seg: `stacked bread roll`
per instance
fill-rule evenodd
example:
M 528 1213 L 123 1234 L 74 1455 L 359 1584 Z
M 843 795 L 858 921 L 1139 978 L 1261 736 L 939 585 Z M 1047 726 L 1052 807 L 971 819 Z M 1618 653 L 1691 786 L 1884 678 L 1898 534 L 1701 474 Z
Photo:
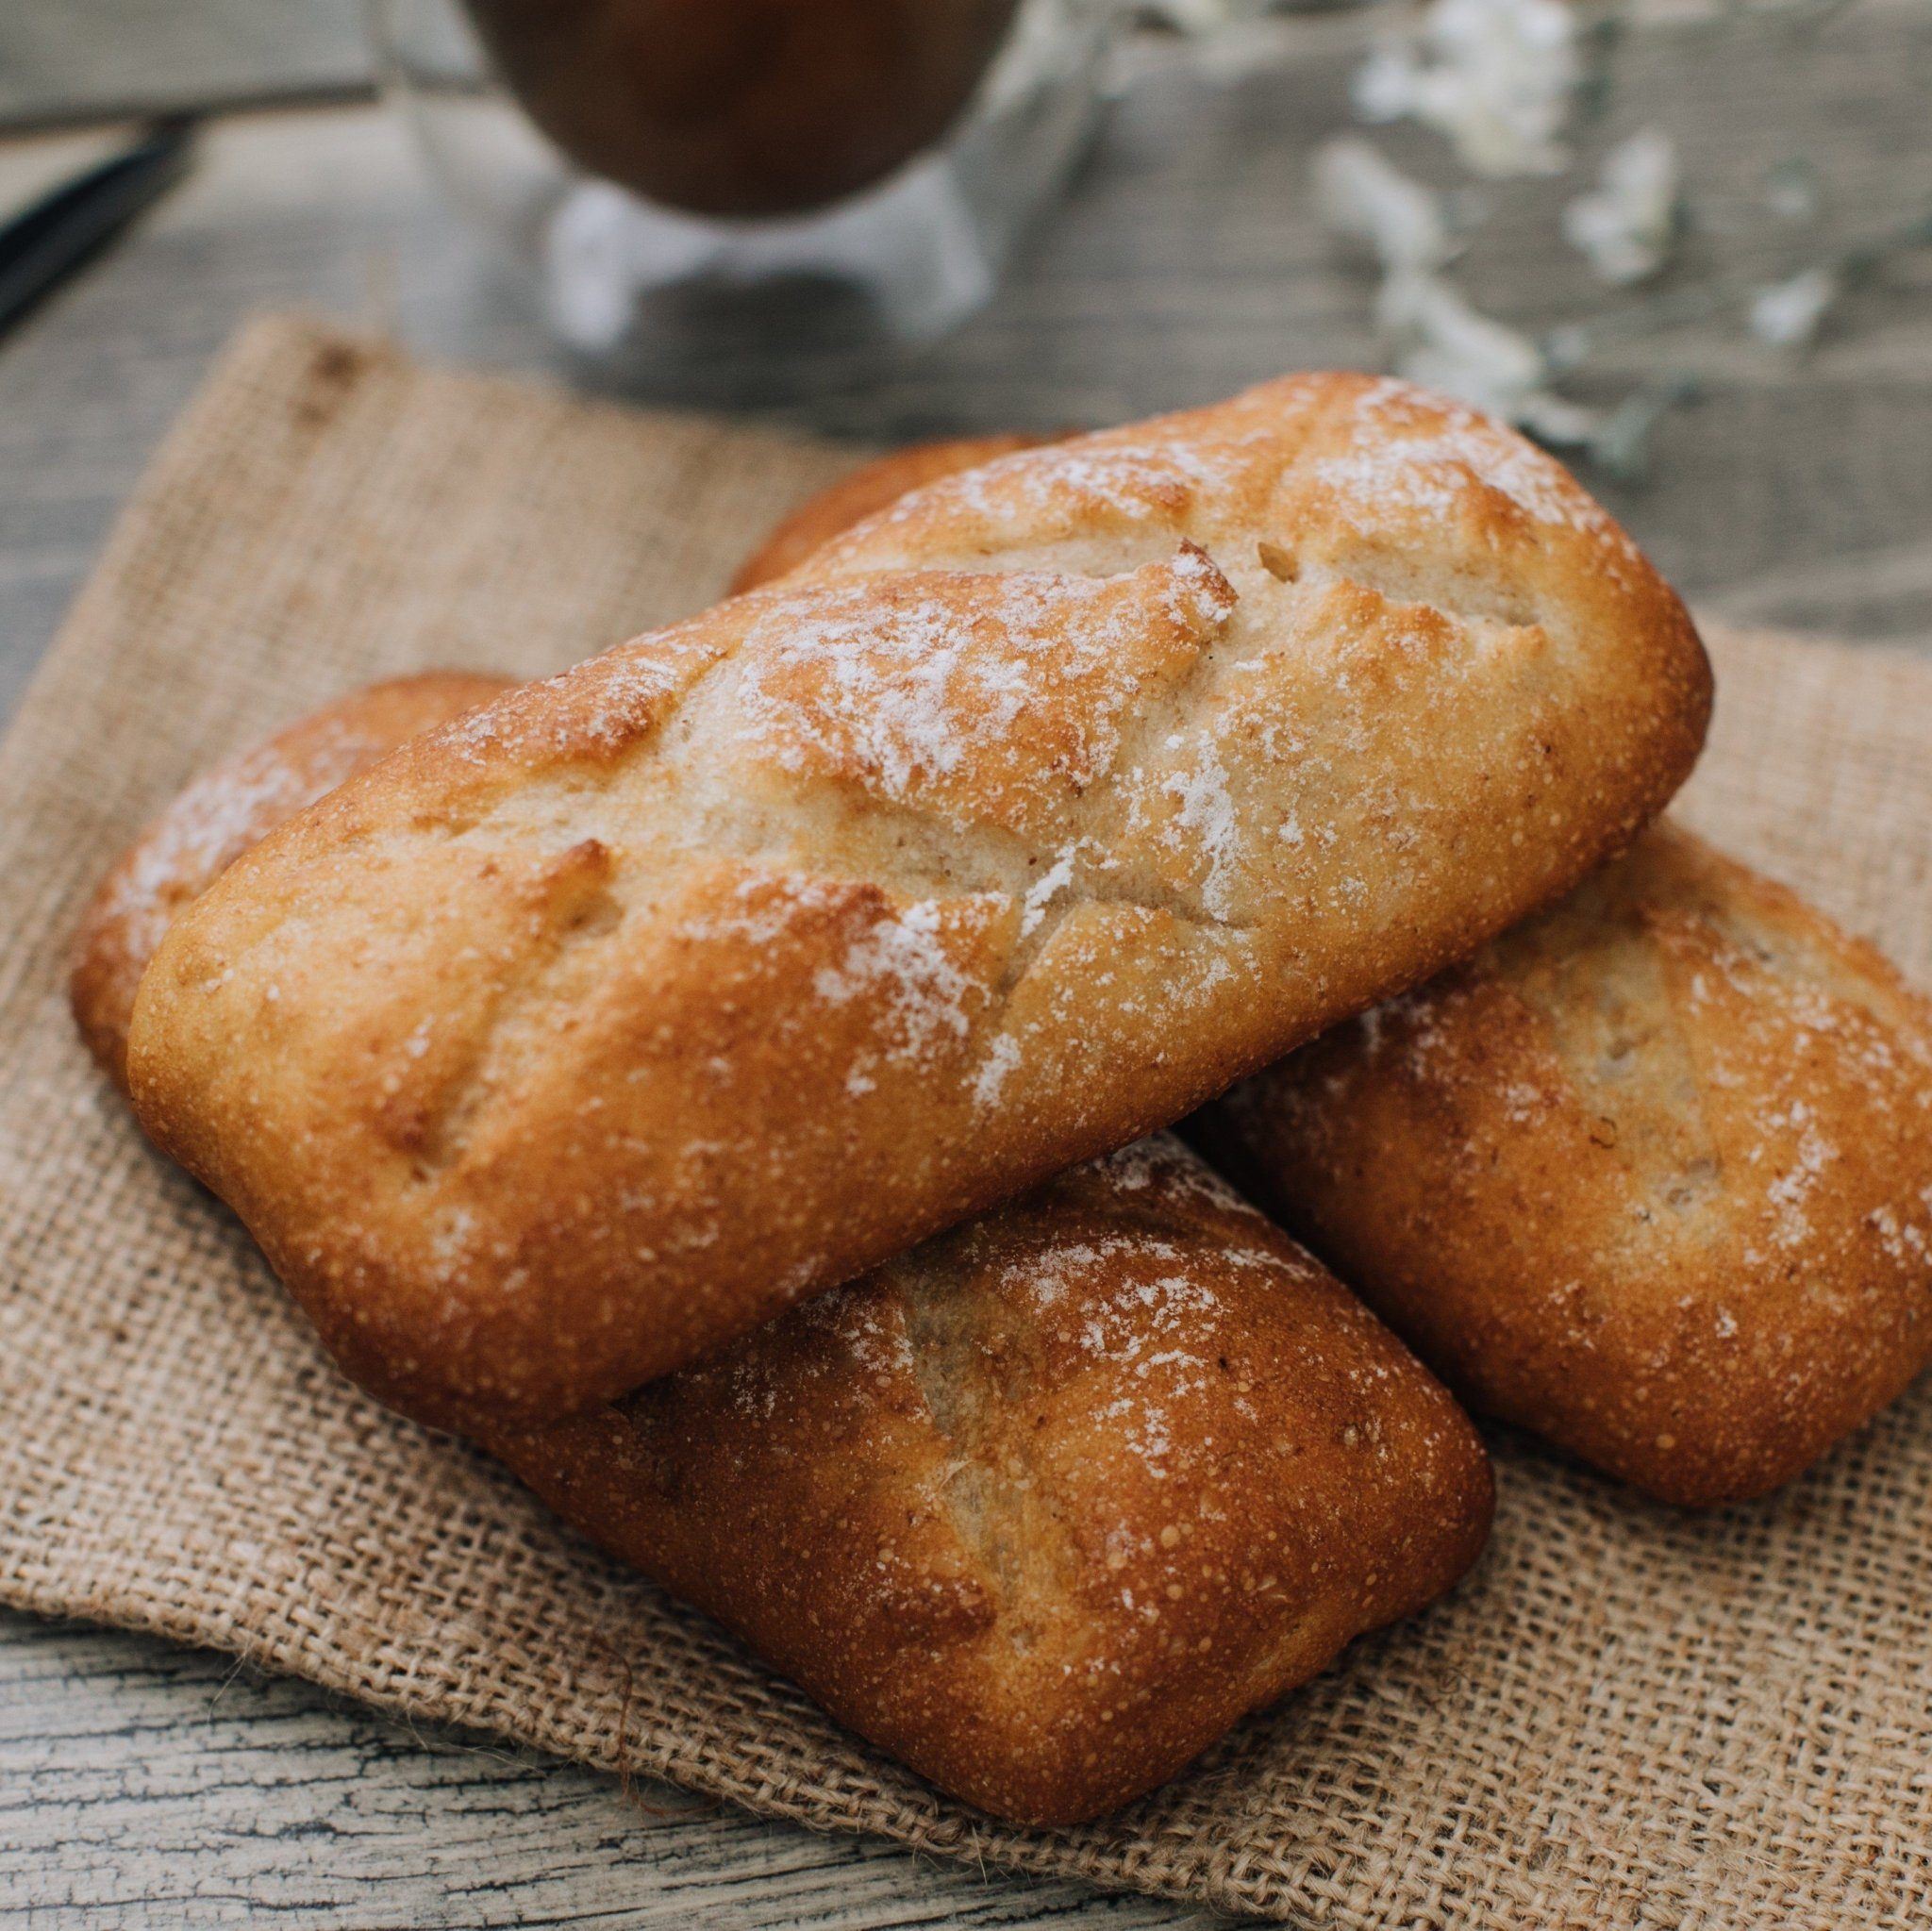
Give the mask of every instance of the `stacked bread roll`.
M 1715 1501 L 1780 1480 L 1898 1389 L 1926 1353 L 1932 1020 L 1877 958 L 1679 833 L 1640 834 L 1690 768 L 1708 711 L 1708 670 L 1682 607 L 1562 469 L 1504 428 L 1395 382 L 1305 375 L 1193 412 L 1041 448 L 926 450 L 805 511 L 726 604 L 543 683 L 492 696 L 449 675 L 357 694 L 184 794 L 104 888 L 75 979 L 77 1015 L 152 1135 L 240 1211 L 348 1373 L 404 1411 L 483 1440 L 579 1527 L 728 1624 L 844 1720 L 954 1793 L 1028 1823 L 1089 1818 L 1170 1776 L 1234 1720 L 1321 1670 L 1354 1635 L 1421 1606 L 1473 1561 L 1490 1518 L 1489 1468 L 1470 1423 L 1389 1327 L 1161 1127 L 1212 1100 L 1197 1136 L 1464 1393 L 1666 1496 Z
M 1691 764 L 1708 708 L 1707 663 L 1680 605 L 1611 522 L 1554 462 L 1480 418 L 1362 377 L 1289 378 L 1209 408 L 1018 455 L 927 485 L 834 541 L 791 575 L 421 735 L 263 840 L 177 918 L 141 981 L 128 1041 L 128 1086 L 148 1132 L 234 1207 L 350 1373 L 407 1412 L 450 1426 L 546 1422 L 627 1392 L 974 1212 L 1174 1119 L 1339 1021 L 1448 964 L 1580 880 L 1658 810 Z

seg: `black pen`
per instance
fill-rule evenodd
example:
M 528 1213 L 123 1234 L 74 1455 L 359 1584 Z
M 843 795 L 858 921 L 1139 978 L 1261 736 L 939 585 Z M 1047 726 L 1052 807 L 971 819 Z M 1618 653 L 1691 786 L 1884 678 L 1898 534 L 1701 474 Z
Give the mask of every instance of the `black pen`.
M 53 189 L 0 228 L 0 335 L 25 317 L 34 305 L 180 178 L 188 167 L 193 136 L 193 121 L 184 118 L 156 123 L 130 145 Z

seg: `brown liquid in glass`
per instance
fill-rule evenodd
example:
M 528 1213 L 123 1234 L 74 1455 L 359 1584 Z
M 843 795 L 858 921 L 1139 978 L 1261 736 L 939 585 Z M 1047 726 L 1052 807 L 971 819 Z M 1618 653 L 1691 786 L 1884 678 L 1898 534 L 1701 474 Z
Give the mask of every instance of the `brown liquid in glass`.
M 657 204 L 709 215 L 771 216 L 812 210 L 873 184 L 941 137 L 969 99 L 1007 30 L 1019 0 L 465 0 L 502 74 L 539 126 L 579 167 L 626 186 Z

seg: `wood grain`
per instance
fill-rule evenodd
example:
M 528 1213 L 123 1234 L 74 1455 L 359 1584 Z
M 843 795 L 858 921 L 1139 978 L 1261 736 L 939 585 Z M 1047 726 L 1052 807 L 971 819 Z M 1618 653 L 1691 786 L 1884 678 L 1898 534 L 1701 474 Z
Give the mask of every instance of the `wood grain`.
M 620 1791 L 607 1777 L 448 1731 L 411 1730 L 298 1681 L 262 1678 L 230 1657 L 0 1612 L 0 1923 L 91 1927 L 250 1924 L 274 1917 L 317 1931 L 412 1926 L 490 1927 L 586 1923 L 641 1931 L 702 1924 L 711 1931 L 783 1925 L 839 1931 L 884 1925 L 1207 1927 L 1224 1921 L 1148 1898 L 1099 1899 L 1087 1886 L 990 1876 L 917 1858 L 877 1840 L 825 1837 L 753 1818 L 656 1783 Z
M 425 353 L 559 373 L 526 286 L 441 208 L 398 126 L 374 108 L 236 116 L 214 128 L 196 174 L 110 258 L 49 304 L 0 356 L 0 705 L 9 704 L 148 452 L 234 323 L 261 306 L 307 306 L 397 332 Z M 884 370 L 874 387 L 786 410 L 800 425 L 870 443 L 963 429 L 1095 423 L 1207 399 L 1291 364 L 1374 365 L 1368 275 L 1322 235 L 1304 204 L 1308 151 L 1340 123 L 1358 31 L 1346 21 L 1296 30 L 1282 65 L 1216 89 L 1170 57 L 1123 100 L 1076 192 L 991 308 L 945 344 Z M 1598 388 L 1667 371 L 1696 377 L 1701 396 L 1665 420 L 1647 486 L 1590 478 L 1682 588 L 1708 607 L 1754 622 L 1932 643 L 1932 250 L 1916 250 L 1854 294 L 1819 352 L 1799 359 L 1756 346 L 1732 320 L 1607 349 Z M 1914 0 L 1863 0 L 1806 40 L 1747 22 L 1634 35 L 1615 57 L 1623 108 L 1589 136 L 1591 152 L 1639 118 L 1664 118 L 1682 142 L 1709 231 L 1691 236 L 1680 277 L 1717 273 L 1740 292 L 1833 243 L 1932 208 L 1932 11 Z M 1555 239 L 1557 187 L 1509 184 L 1462 274 L 1488 307 L 1513 319 L 1547 323 L 1592 296 L 1588 273 Z M 1761 210 L 1765 169 L 1795 152 L 1811 155 L 1825 184 L 1818 229 L 1780 224 Z M 1416 167 L 1441 158 L 1433 136 L 1397 132 L 1390 148 Z M 10 147 L 20 169 L 36 142 Z
M 372 67 L 357 0 L 19 0 L 0 10 L 0 125 L 27 125 L 369 91 Z

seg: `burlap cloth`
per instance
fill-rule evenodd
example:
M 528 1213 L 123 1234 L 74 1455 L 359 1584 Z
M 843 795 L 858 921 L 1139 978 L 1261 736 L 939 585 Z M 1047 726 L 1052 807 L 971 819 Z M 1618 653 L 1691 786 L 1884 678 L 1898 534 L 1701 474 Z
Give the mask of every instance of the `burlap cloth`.
M 158 458 L 0 750 L 0 1599 L 228 1649 L 401 1713 L 476 1726 L 602 1767 L 654 1773 L 813 1827 L 877 1831 L 929 1851 L 1321 1923 L 1373 1925 L 1911 1927 L 1932 1919 L 1932 1390 L 1925 1386 L 1770 1503 L 1695 1519 L 1651 1507 L 1522 1440 L 1500 1438 L 1497 1530 L 1476 1575 L 1435 1612 L 1371 1640 L 1274 1714 L 1249 1722 L 1189 1775 L 1112 1823 L 1057 1835 L 1002 1828 L 943 1799 L 848 1737 L 708 1624 L 591 1552 L 480 1456 L 391 1418 L 340 1381 L 237 1226 L 189 1181 L 151 1155 L 76 1043 L 61 990 L 75 915 L 108 857 L 180 782 L 213 757 L 360 679 L 437 662 L 543 672 L 704 602 L 770 517 L 848 458 L 769 435 L 588 407 L 533 389 L 426 371 L 298 323 L 267 322 L 239 341 Z M 1932 667 L 1873 650 L 1721 636 L 1719 724 L 1685 812 L 1728 845 L 1789 878 L 1932 980 Z

